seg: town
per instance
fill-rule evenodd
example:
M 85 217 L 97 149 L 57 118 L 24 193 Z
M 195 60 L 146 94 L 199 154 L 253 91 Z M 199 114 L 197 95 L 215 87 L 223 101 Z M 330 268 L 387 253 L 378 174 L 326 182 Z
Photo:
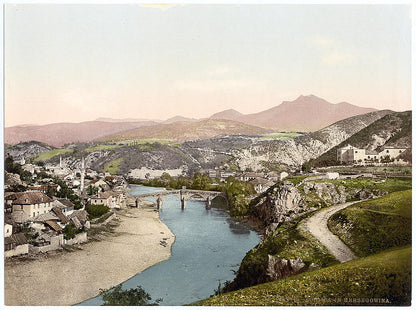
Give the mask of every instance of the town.
M 88 232 L 90 228 L 104 225 L 117 216 L 115 211 L 131 207 L 138 207 L 136 200 L 128 194 L 128 181 L 146 181 L 159 179 L 165 175 L 171 178 L 168 172 L 172 173 L 173 177 L 186 176 L 182 169 L 170 170 L 159 170 L 142 168 L 146 173 L 136 174 L 137 180 L 118 175 L 112 175 L 108 172 L 99 172 L 86 167 L 82 156 L 80 168 L 71 168 L 59 156 L 59 165 L 26 163 L 25 158 L 15 161 L 10 157 L 6 158 L 4 206 L 5 258 L 11 257 L 60 250 L 69 246 L 88 242 Z M 337 172 L 332 172 L 327 169 L 304 171 L 300 169 L 296 171 L 244 172 L 217 168 L 215 169 L 201 169 L 198 173 L 207 177 L 210 186 L 204 189 L 214 188 L 219 183 L 227 183 L 227 180 L 237 180 L 245 183 L 252 187 L 250 199 L 255 197 L 289 176 L 297 173 L 309 177 L 305 180 L 351 178 L 351 174 L 342 176 Z M 406 165 L 409 163 L 397 158 L 407 148 L 385 148 L 380 154 L 348 145 L 337 150 L 337 159 L 340 164 L 345 163 L 361 166 L 370 165 Z M 365 176 L 374 176 L 368 172 Z

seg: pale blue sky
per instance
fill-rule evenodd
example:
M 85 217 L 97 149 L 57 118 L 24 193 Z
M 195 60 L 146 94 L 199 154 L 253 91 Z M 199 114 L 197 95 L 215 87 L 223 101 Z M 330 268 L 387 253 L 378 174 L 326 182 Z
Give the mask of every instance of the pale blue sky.
M 190 117 L 206 117 L 221 110 L 233 108 L 243 113 L 258 112 L 277 105 L 284 100 L 293 100 L 300 95 L 314 94 L 334 103 L 343 101 L 362 106 L 382 109 L 405 110 L 411 108 L 410 6 L 402 5 L 201 5 L 171 6 L 165 8 L 134 5 L 19 5 L 6 5 L 5 26 L 5 110 L 6 126 L 27 123 L 45 124 L 55 122 L 92 120 L 99 117 L 164 119 L 178 114 Z

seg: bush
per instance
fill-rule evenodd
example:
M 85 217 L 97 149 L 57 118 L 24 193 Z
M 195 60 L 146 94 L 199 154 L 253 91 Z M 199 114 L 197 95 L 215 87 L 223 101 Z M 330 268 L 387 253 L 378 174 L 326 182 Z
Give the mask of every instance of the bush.
M 75 237 L 75 236 L 78 232 L 78 230 L 72 224 L 67 224 L 63 230 L 65 240 L 71 239 Z
M 136 289 L 122 290 L 121 285 L 120 284 L 109 290 L 101 290 L 102 294 L 102 298 L 105 303 L 102 305 L 107 306 L 153 306 L 157 305 L 161 300 L 160 298 L 153 303 L 149 303 L 152 297 L 139 285 Z
M 108 206 L 100 205 L 87 205 L 85 209 L 89 215 L 91 220 L 92 219 L 97 218 L 103 215 L 109 211 L 109 207 Z

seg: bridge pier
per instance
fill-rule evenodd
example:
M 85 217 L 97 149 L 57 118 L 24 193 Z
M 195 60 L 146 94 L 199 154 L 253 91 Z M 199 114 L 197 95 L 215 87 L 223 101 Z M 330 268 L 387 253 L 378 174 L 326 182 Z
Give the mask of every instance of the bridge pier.
M 162 200 L 161 196 L 158 196 L 156 200 L 157 204 L 157 210 L 159 210 L 162 206 Z
M 206 200 L 206 208 L 207 210 L 211 209 L 212 203 L 212 199 L 208 196 Z
M 182 197 L 180 198 L 181 202 L 181 208 L 183 211 L 186 207 L 186 202 L 187 202 L 185 198 L 186 197 Z

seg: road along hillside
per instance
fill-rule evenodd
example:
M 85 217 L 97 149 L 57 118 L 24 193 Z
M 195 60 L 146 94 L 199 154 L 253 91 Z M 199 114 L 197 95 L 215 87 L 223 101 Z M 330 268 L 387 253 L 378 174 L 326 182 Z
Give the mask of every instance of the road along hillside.
M 343 209 L 355 203 L 356 202 L 351 202 L 347 203 L 331 206 L 333 207 L 326 208 L 316 213 L 305 222 L 304 227 L 316 238 L 328 249 L 330 253 L 334 255 L 336 259 L 342 263 L 357 258 L 348 247 L 336 236 L 329 231 L 327 224 L 328 220 L 332 215 L 338 211 Z

